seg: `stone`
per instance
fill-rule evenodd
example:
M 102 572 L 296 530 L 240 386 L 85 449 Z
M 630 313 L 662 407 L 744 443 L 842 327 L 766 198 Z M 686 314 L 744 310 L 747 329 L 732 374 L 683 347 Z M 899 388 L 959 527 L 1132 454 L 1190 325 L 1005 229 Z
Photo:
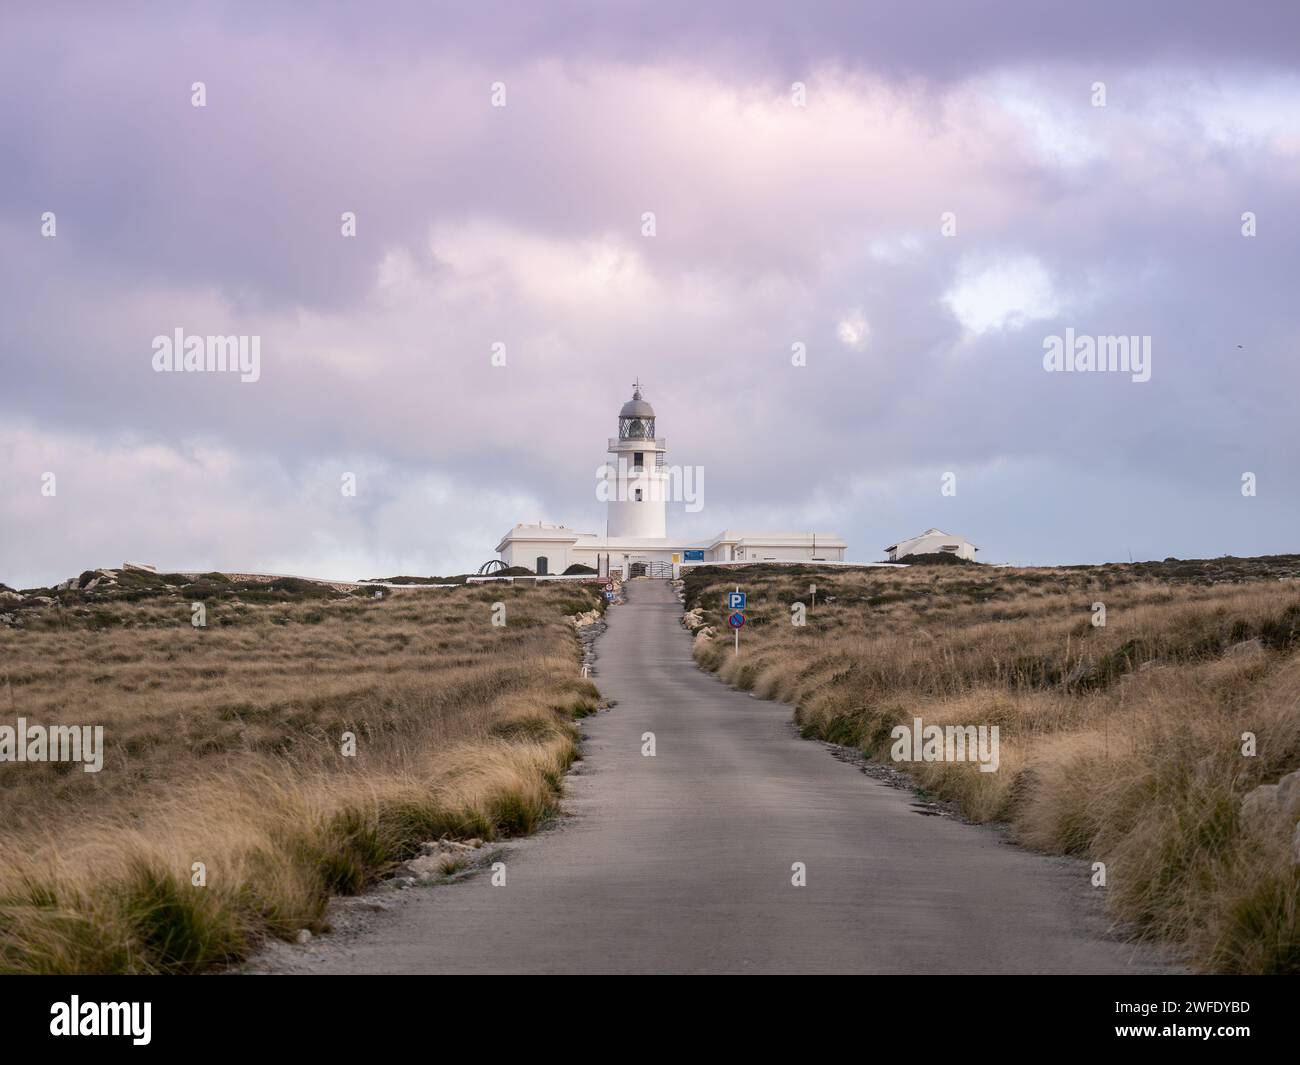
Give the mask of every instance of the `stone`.
M 442 875 L 444 858 L 439 854 L 428 854 L 406 861 L 404 868 L 417 879 L 424 880 L 434 879 Z
M 392 908 L 391 904 L 376 896 L 336 897 L 330 900 L 329 907 L 333 909 L 348 911 L 385 912 Z
M 1277 799 L 1279 808 L 1285 817 L 1290 821 L 1300 820 L 1300 771 L 1295 771 L 1282 777 L 1278 784 Z
M 308 943 L 312 939 L 312 934 L 309 930 L 304 928 L 298 931 L 296 938 L 297 943 L 302 944 Z
M 472 863 L 475 849 L 482 846 L 482 840 L 466 842 L 442 840 L 421 844 L 422 855 L 404 863 L 402 870 L 421 882 L 426 882 L 452 873 Z
M 1093 664 L 1084 660 L 1080 660 L 1069 672 L 1064 679 L 1065 685 L 1071 686 L 1079 683 L 1091 676 L 1094 672 L 1094 668 Z
M 423 842 L 420 846 L 422 855 L 437 855 L 449 853 L 456 853 L 472 849 L 476 846 L 481 846 L 481 841 L 468 841 L 464 842 L 444 839 Z
M 1259 786 L 1246 795 L 1242 801 L 1240 810 L 1243 821 L 1252 822 L 1265 818 L 1277 811 L 1278 807 L 1277 794 L 1279 785 L 1269 784 Z
M 1249 659 L 1258 657 L 1264 654 L 1265 650 L 1262 640 L 1255 638 L 1235 643 L 1224 652 L 1224 658 L 1239 659 Z

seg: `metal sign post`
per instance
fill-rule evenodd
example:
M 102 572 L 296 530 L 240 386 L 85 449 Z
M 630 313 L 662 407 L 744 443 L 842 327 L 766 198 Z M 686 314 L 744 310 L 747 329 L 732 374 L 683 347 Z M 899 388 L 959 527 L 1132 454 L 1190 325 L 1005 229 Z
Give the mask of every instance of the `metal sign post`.
M 746 619 L 742 611 L 746 605 L 746 594 L 741 592 L 738 585 L 734 593 L 728 593 L 728 608 L 734 611 L 728 619 L 728 623 L 732 627 L 735 634 L 735 655 L 739 655 L 739 631 L 746 624 Z

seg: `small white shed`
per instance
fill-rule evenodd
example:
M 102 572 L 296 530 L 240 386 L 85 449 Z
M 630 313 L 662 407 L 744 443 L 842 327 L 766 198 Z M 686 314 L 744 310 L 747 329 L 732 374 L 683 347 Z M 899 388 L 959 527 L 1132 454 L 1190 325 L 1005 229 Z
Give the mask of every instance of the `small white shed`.
M 974 561 L 978 548 L 963 538 L 932 527 L 915 537 L 901 541 L 884 549 L 890 561 L 900 561 L 909 555 L 940 553 L 949 553 L 963 559 Z

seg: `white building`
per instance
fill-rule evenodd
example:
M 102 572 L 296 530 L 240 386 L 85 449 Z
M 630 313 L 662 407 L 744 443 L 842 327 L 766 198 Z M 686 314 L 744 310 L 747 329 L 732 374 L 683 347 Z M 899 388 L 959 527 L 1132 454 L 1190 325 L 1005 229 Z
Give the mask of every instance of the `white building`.
M 603 575 L 613 571 L 632 576 L 639 572 L 665 573 L 675 565 L 719 561 L 843 561 L 846 544 L 834 532 L 766 532 L 727 530 L 704 540 L 673 539 L 667 536 L 667 504 L 674 472 L 666 463 L 667 441 L 655 435 L 655 413 L 638 388 L 619 412 L 617 437 L 608 440 L 603 493 L 607 508 L 607 528 L 604 535 L 576 531 L 565 526 L 543 522 L 515 525 L 495 548 L 505 566 L 522 566 L 540 574 L 560 574 L 573 563 L 589 566 Z
M 931 528 L 915 537 L 900 542 L 884 549 L 887 553 L 890 561 L 898 561 L 909 555 L 936 553 L 952 553 L 963 559 L 974 560 L 978 548 L 964 539 L 942 531 L 936 528 Z

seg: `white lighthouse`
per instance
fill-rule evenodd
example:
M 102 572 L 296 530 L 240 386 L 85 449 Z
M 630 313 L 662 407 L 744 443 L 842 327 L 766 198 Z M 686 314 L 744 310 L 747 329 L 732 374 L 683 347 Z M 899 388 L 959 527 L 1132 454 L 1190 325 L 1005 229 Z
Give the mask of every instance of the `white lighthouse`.
M 680 567 L 710 562 L 732 564 L 766 562 L 843 562 L 846 543 L 832 532 L 802 531 L 783 532 L 728 530 L 700 540 L 668 539 L 667 506 L 671 492 L 685 492 L 686 479 L 681 470 L 670 471 L 666 464 L 667 440 L 656 436 L 656 411 L 643 397 L 637 382 L 631 399 L 619 409 L 617 437 L 607 439 L 610 458 L 597 470 L 597 493 L 608 509 L 605 534 L 579 531 L 565 525 L 546 522 L 518 523 L 496 545 L 500 565 L 522 567 L 544 577 L 563 575 L 567 569 L 580 573 L 662 576 L 680 573 Z M 698 490 L 696 501 L 702 506 L 702 469 L 691 482 Z
M 607 508 L 608 536 L 612 538 L 634 538 L 638 540 L 659 540 L 667 537 L 666 513 L 668 476 L 666 465 L 666 440 L 655 436 L 655 413 L 652 406 L 643 399 L 638 383 L 634 388 L 633 397 L 621 407 L 618 419 L 618 437 L 608 439 L 608 452 L 612 457 L 605 467 L 604 491 Z

